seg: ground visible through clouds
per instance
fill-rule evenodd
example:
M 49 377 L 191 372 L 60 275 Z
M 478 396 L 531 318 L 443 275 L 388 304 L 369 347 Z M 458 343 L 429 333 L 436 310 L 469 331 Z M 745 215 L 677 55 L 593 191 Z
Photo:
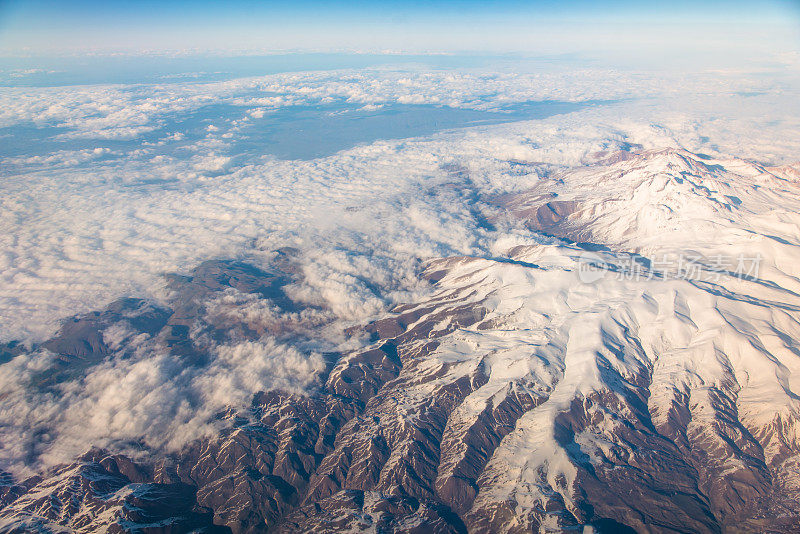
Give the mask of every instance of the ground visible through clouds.
M 341 408 L 341 426 L 399 371 L 386 362 L 424 352 L 420 377 L 434 361 L 451 370 L 435 380 L 467 374 L 464 356 L 486 350 L 486 369 L 507 355 L 512 361 L 504 376 L 536 376 L 524 387 L 542 392 L 561 370 L 512 358 L 521 345 L 546 346 L 548 339 L 519 340 L 493 313 L 513 325 L 525 309 L 527 325 L 562 316 L 574 335 L 553 332 L 542 359 L 593 341 L 592 319 L 573 324 L 574 312 L 593 319 L 634 290 L 609 283 L 548 310 L 547 282 L 570 292 L 560 273 L 583 241 L 596 252 L 645 255 L 662 245 L 640 235 L 647 221 L 659 221 L 659 236 L 685 235 L 701 250 L 745 250 L 750 238 L 771 257 L 763 287 L 778 292 L 769 305 L 792 318 L 791 283 L 791 212 L 765 215 L 780 196 L 764 176 L 791 182 L 800 149 L 800 87 L 796 57 L 759 70 L 610 69 L 596 63 L 562 64 L 544 60 L 469 61 L 458 57 L 306 57 L 298 68 L 282 55 L 268 65 L 240 62 L 228 73 L 222 60 L 176 61 L 133 80 L 98 66 L 4 65 L 0 101 L 0 366 L 0 469 L 21 477 L 73 459 L 95 445 L 140 457 L 147 451 L 182 453 L 197 438 L 209 439 L 272 390 L 311 396 L 319 390 L 353 395 L 356 408 Z M 669 334 L 686 342 L 687 332 L 750 332 L 734 320 L 718 324 L 692 305 L 717 309 L 689 283 L 670 300 L 682 322 Z M 448 411 L 448 432 L 474 417 L 486 394 L 499 404 L 511 394 L 497 389 Z M 433 338 L 491 317 L 484 334 L 473 330 L 420 348 L 410 334 Z M 662 286 L 635 294 L 649 302 L 629 314 L 664 323 L 654 311 Z M 390 401 L 401 409 L 428 395 L 411 382 Z M 372 360 L 379 349 L 386 375 L 372 382 L 350 370 L 381 367 Z M 600 319 L 597 342 L 606 347 L 614 328 Z M 640 320 L 641 339 L 669 345 Z M 541 400 L 518 395 L 518 416 Z M 736 298 L 745 310 L 757 293 L 745 288 Z M 771 344 L 760 331 L 748 334 L 757 348 Z M 456 310 L 447 295 L 458 295 L 472 307 Z M 774 334 L 787 343 L 782 315 Z M 389 337 L 394 345 L 362 351 Z M 481 494 L 486 499 L 503 490 L 499 484 Z M 750 217 L 723 219 L 748 208 Z M 519 266 L 550 277 L 517 273 Z M 690 180 L 699 174 L 715 186 Z M 635 369 L 625 379 L 638 385 Z M 329 487 L 302 488 L 327 494 Z M 603 196 L 619 186 L 618 198 Z

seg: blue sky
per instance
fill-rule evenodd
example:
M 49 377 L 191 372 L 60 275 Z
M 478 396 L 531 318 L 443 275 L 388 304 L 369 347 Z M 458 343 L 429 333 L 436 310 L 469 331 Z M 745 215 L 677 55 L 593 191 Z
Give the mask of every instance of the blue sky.
M 639 42 L 655 46 L 672 35 L 675 43 L 691 41 L 694 45 L 705 46 L 726 40 L 740 44 L 743 37 L 755 41 L 794 40 L 800 23 L 800 2 L 783 0 L 755 2 L 736 1 L 678 2 L 586 1 L 453 0 L 437 1 L 336 1 L 302 0 L 291 2 L 240 0 L 227 1 L 79 0 L 0 0 L 0 49 L 39 51 L 78 50 L 134 50 L 229 49 L 376 50 L 451 51 L 474 50 L 532 51 L 544 48 L 592 48 L 599 42 L 608 46 L 626 47 Z

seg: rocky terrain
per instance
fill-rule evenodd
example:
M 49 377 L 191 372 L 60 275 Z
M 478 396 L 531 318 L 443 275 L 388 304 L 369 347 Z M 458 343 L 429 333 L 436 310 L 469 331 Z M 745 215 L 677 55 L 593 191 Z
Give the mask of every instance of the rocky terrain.
M 800 188 L 796 167 L 769 168 L 744 160 L 718 161 L 681 150 L 599 155 L 595 163 L 544 178 L 530 191 L 485 199 L 498 224 L 519 224 L 541 237 L 540 241 L 501 240 L 485 256 L 431 259 L 420 274 L 433 285 L 430 294 L 346 333 L 362 342 L 357 349 L 325 353 L 317 383 L 305 390 L 273 389 L 266 383 L 247 408 L 218 412 L 219 432 L 174 451 L 159 451 L 142 442 L 138 455 L 94 448 L 70 464 L 49 468 L 28 479 L 0 476 L 0 532 L 286 532 L 520 533 L 525 532 L 797 532 L 800 528 Z M 209 366 L 216 344 L 277 337 L 301 346 L 330 321 L 324 311 L 297 302 L 286 288 L 302 277 L 302 250 L 278 249 L 269 267 L 224 260 L 205 261 L 188 276 L 170 276 L 168 302 L 155 304 L 131 298 L 114 302 L 104 310 L 67 320 L 53 338 L 34 348 L 58 355 L 52 365 L 34 374 L 31 386 L 47 392 L 81 379 L 102 361 L 130 356 L 133 339 L 163 346 L 187 366 Z M 208 303 L 230 294 L 245 294 L 269 306 L 270 314 L 226 314 Z M 0 361 L 12 361 L 24 349 L 11 343 L 0 351 Z M 107 333 L 123 322 L 127 333 L 122 340 Z

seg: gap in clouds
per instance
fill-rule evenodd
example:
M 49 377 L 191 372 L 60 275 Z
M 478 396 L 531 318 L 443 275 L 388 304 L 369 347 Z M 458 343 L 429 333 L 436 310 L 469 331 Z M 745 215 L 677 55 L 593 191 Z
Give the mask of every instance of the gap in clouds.
M 266 154 L 287 160 L 309 160 L 328 156 L 355 146 L 381 140 L 429 136 L 443 130 L 546 118 L 555 115 L 574 112 L 588 107 L 612 104 L 617 101 L 590 100 L 577 102 L 537 101 L 515 103 L 500 112 L 421 104 L 400 104 L 359 106 L 343 102 L 319 105 L 295 105 L 271 111 L 264 111 L 248 114 L 246 108 L 233 105 L 213 104 L 164 121 L 154 129 L 128 139 L 102 139 L 105 160 L 143 145 L 153 147 L 152 155 L 177 156 L 215 131 L 224 136 L 226 125 L 234 131 L 229 133 L 231 143 L 219 152 L 224 156 L 236 158 L 240 165 Z M 0 157 L 15 158 L 5 172 L 13 169 L 13 162 L 37 164 L 36 158 L 59 151 L 95 150 L 98 139 L 72 136 L 74 131 L 64 127 L 18 125 L 0 129 Z M 248 123 L 232 127 L 231 119 L 249 117 Z M 51 165 L 59 163 L 45 158 L 41 163 Z

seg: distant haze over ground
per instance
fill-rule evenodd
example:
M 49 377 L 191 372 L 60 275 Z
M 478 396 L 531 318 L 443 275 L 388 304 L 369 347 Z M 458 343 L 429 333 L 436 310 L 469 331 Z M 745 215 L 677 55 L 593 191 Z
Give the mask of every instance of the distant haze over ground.
M 797 51 L 800 9 L 794 1 L 635 2 L 626 0 L 607 2 L 571 1 L 566 2 L 501 0 L 496 2 L 459 1 L 421 2 L 417 1 L 355 2 L 308 0 L 293 3 L 244 1 L 106 2 L 87 0 L 10 0 L 0 4 L 0 51 L 7 55 L 91 53 L 194 52 L 269 53 L 293 51 L 318 52 L 518 52 L 533 54 L 587 53 L 592 56 L 654 62 L 673 61 L 735 62 L 777 52 Z

